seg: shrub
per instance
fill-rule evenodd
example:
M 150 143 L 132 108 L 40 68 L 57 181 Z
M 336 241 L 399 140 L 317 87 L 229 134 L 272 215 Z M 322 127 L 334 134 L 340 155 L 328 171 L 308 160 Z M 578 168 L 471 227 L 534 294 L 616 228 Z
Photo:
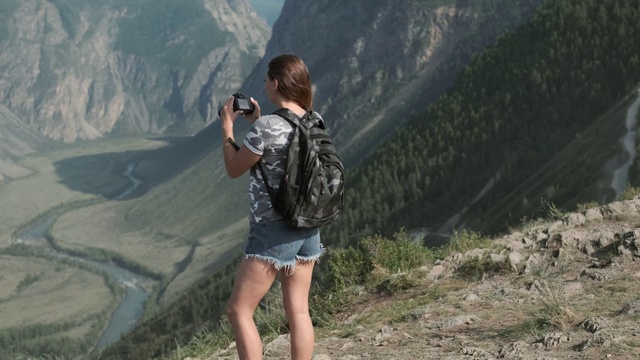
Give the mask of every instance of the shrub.
M 406 232 L 402 231 L 394 235 L 394 239 L 389 239 L 378 235 L 365 238 L 359 244 L 358 248 L 349 247 L 330 251 L 328 265 L 327 283 L 334 290 L 344 289 L 350 286 L 366 284 L 373 270 L 377 269 L 388 274 L 411 270 L 423 265 L 434 258 L 433 253 L 422 245 L 411 242 Z
M 630 200 L 634 198 L 639 195 L 640 195 L 640 188 L 631 186 L 632 185 L 628 184 L 627 185 L 619 197 L 620 200 Z
M 373 266 L 370 257 L 362 250 L 351 247 L 330 250 L 328 263 L 329 271 L 326 276 L 329 287 L 334 290 L 339 290 L 347 287 L 364 283 Z
M 393 240 L 378 236 L 368 237 L 362 241 L 362 245 L 368 254 L 374 266 L 383 268 L 392 273 L 404 271 L 408 271 L 423 265 L 433 258 L 432 252 L 427 248 L 419 244 L 411 242 L 406 232 L 402 231 L 395 235 Z
M 480 258 L 472 258 L 457 268 L 456 272 L 459 277 L 473 282 L 482 280 L 485 275 L 491 275 L 506 274 L 510 272 L 510 264 L 508 260 L 496 262 L 488 258 L 478 259 Z
M 409 275 L 400 273 L 409 271 L 423 265 L 434 258 L 433 252 L 421 245 L 411 242 L 406 232 L 402 231 L 394 235 L 393 239 L 385 238 L 379 235 L 368 237 L 360 241 L 357 248 L 352 247 L 329 250 L 328 270 L 324 277 L 323 287 L 314 288 L 310 298 L 313 321 L 317 324 L 325 323 L 329 320 L 328 316 L 336 313 L 346 303 L 353 294 L 358 292 L 357 286 L 366 286 L 381 292 L 393 292 L 415 286 L 417 282 Z
M 478 248 L 485 248 L 491 245 L 491 242 L 478 233 L 472 231 L 462 230 L 461 232 L 455 231 L 449 242 L 444 246 L 440 248 L 436 251 L 436 258 L 443 259 L 451 254 L 458 252 L 463 253 L 470 250 Z
M 595 201 L 590 201 L 592 202 L 581 203 L 577 205 L 576 209 L 578 212 L 582 212 L 587 210 L 599 207 L 600 205 L 599 203 Z

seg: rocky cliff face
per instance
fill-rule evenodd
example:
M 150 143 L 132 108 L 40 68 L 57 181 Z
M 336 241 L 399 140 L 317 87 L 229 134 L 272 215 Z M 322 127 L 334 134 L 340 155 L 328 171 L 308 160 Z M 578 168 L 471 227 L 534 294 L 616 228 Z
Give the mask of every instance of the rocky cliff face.
M 267 47 L 265 57 L 245 84 L 246 92 L 262 93 L 261 87 L 268 60 L 281 53 L 292 52 L 302 57 L 309 67 L 315 87 L 315 108 L 324 115 L 337 143 L 352 164 L 357 162 L 407 118 L 411 112 L 422 111 L 451 84 L 457 72 L 468 63 L 473 54 L 493 42 L 498 35 L 520 24 L 541 4 L 543 0 L 508 0 L 399 2 L 389 0 L 372 2 L 364 0 L 344 2 L 333 0 L 285 1 L 280 18 L 274 25 L 272 38 Z
M 28 0 L 0 5 L 4 22 L 0 34 L 0 102 L 33 128 L 51 138 L 72 142 L 78 139 L 93 139 L 110 132 L 138 133 L 142 132 L 159 133 L 170 131 L 190 132 L 201 128 L 206 122 L 211 100 L 216 104 L 231 91 L 237 89 L 263 53 L 271 28 L 242 0 L 202 0 L 185 3 L 173 0 L 112 1 Z

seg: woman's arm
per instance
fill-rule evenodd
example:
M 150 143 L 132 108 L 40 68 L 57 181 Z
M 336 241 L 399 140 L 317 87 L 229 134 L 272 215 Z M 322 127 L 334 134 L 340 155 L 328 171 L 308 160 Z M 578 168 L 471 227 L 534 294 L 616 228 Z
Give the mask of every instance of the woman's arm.
M 241 146 L 240 150 L 236 151 L 234 147 L 227 141 L 223 139 L 224 143 L 223 148 L 225 167 L 228 175 L 232 178 L 236 178 L 242 175 L 260 160 L 261 155 L 256 154 L 250 150 L 244 145 Z
M 233 97 L 229 97 L 226 101 L 220 112 L 222 129 L 223 145 L 223 154 L 225 166 L 228 175 L 232 178 L 236 178 L 242 175 L 260 160 L 261 155 L 256 154 L 250 150 L 243 144 L 237 152 L 228 139 L 234 140 L 233 129 L 233 125 L 240 112 L 233 112 Z M 257 115 L 259 118 L 260 111 L 258 106 L 254 112 L 252 118 Z M 251 120 L 254 122 L 257 117 Z M 255 100 L 251 99 L 255 103 Z

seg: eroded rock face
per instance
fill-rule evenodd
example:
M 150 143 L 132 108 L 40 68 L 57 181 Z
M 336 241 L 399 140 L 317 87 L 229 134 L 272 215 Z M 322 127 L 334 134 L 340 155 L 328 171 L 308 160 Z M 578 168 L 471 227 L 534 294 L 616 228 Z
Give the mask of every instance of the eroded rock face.
M 271 35 L 271 30 L 243 0 L 201 0 L 188 2 L 140 0 L 123 5 L 121 1 L 84 2 L 30 0 L 0 7 L 8 20 L 0 36 L 0 101 L 29 125 L 49 137 L 70 142 L 80 139 L 92 139 L 107 133 L 160 133 L 170 131 L 193 133 L 211 121 L 211 115 L 224 98 L 241 87 L 254 97 L 263 97 L 262 81 L 268 60 L 279 54 L 292 52 L 304 58 L 313 75 L 316 109 L 331 119 L 337 142 L 344 147 L 357 143 L 370 150 L 382 139 L 368 136 L 383 128 L 399 126 L 399 112 L 424 110 L 453 81 L 456 73 L 470 60 L 473 53 L 492 43 L 499 34 L 521 24 L 543 0 L 504 1 L 510 8 L 519 9 L 508 16 L 476 4 L 435 6 L 413 2 L 309 0 L 287 1 Z M 393 112 L 393 121 L 389 120 L 386 112 Z
M 424 2 L 384 0 L 374 1 L 299 0 L 285 2 L 280 19 L 273 25 L 273 36 L 267 47 L 264 58 L 245 84 L 249 92 L 260 93 L 264 72 L 270 59 L 280 53 L 293 51 L 304 59 L 310 70 L 315 89 L 314 108 L 330 120 L 331 131 L 335 142 L 342 148 L 354 148 L 343 153 L 349 163 L 350 152 L 361 154 L 374 148 L 391 129 L 402 124 L 407 113 L 422 111 L 450 85 L 460 69 L 469 62 L 472 54 L 494 41 L 497 35 L 520 24 L 542 3 L 537 0 L 506 1 L 498 6 L 519 8 L 509 16 L 482 7 L 476 2 L 451 2 L 443 5 Z
M 140 1 L 125 5 L 114 1 L 75 3 L 63 1 L 28 0 L 0 6 L 8 19 L 0 36 L 0 102 L 34 129 L 51 138 L 71 142 L 80 139 L 93 139 L 110 132 L 133 133 L 160 133 L 172 128 L 187 132 L 203 127 L 209 120 L 207 110 L 211 101 L 216 105 L 232 91 L 237 90 L 252 67 L 261 57 L 271 32 L 269 28 L 244 1 L 202 0 L 188 3 Z

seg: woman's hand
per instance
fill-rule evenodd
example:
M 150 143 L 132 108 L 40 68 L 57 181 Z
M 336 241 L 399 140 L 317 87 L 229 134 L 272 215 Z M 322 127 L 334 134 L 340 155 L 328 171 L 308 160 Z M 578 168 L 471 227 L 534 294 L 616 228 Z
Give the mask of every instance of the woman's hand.
M 261 115 L 261 110 L 259 104 L 255 99 L 251 97 L 250 100 L 251 102 L 254 106 L 254 110 L 252 113 L 248 114 L 243 114 L 243 115 L 251 124 L 257 120 Z
M 240 111 L 233 112 L 233 104 L 234 100 L 233 96 L 229 96 L 223 105 L 220 111 L 220 117 L 222 121 L 222 126 L 228 125 L 232 128 L 233 124 L 235 121 Z

